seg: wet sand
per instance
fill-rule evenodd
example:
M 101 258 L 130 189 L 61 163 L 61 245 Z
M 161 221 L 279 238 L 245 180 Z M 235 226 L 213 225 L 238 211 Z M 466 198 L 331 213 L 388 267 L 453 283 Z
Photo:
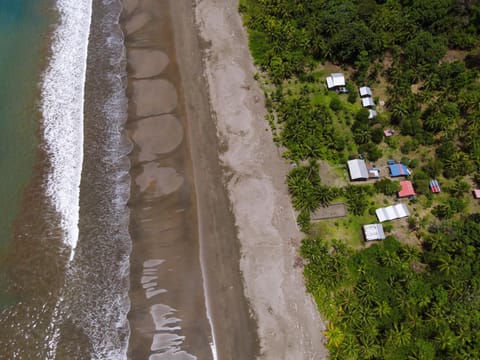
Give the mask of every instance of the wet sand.
M 202 59 L 194 23 L 192 2 L 188 1 L 148 0 L 125 0 L 125 8 L 122 19 L 127 55 L 129 113 L 126 129 L 135 148 L 130 156 L 132 184 L 129 205 L 131 212 L 130 230 L 133 248 L 131 256 L 130 291 L 131 308 L 129 318 L 131 333 L 128 354 L 131 359 L 190 359 L 192 355 L 200 359 L 213 359 L 215 351 L 218 359 L 254 359 L 257 353 L 256 328 L 245 300 L 239 266 L 239 249 L 233 217 L 229 210 L 229 203 L 226 191 L 222 184 L 222 172 L 219 165 L 216 132 L 208 105 L 207 89 L 202 73 Z M 193 170 L 192 154 L 195 159 L 195 174 Z

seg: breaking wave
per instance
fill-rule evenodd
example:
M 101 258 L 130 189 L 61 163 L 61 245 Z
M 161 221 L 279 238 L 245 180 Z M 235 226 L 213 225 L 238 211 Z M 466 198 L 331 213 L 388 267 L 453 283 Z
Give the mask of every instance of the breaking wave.
M 59 23 L 53 36 L 51 48 L 51 58 L 42 80 L 41 89 L 42 93 L 41 110 L 43 117 L 43 126 L 46 150 L 51 162 L 51 170 L 47 179 L 46 190 L 61 218 L 61 226 L 64 232 L 64 242 L 71 248 L 70 259 L 72 259 L 78 239 L 79 203 L 79 189 L 83 160 L 83 129 L 85 80 L 88 49 L 88 41 L 92 11 L 92 0 L 58 0 L 56 4 L 59 16 Z

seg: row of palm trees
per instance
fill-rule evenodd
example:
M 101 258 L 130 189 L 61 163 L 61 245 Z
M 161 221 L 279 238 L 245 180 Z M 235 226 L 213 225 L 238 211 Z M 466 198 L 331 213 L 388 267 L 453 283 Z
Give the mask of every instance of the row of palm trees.
M 289 174 L 287 180 L 288 188 L 292 198 L 292 202 L 295 209 L 300 212 L 304 211 L 313 212 L 322 206 L 324 207 L 330 205 L 334 200 L 338 199 L 345 198 L 347 208 L 351 214 L 358 216 L 363 215 L 369 204 L 368 198 L 374 194 L 373 187 L 369 185 L 361 186 L 354 186 L 350 185 L 342 188 L 334 186 L 327 186 L 321 183 L 319 172 L 318 163 L 314 160 L 310 160 L 308 166 L 299 166 L 294 168 Z

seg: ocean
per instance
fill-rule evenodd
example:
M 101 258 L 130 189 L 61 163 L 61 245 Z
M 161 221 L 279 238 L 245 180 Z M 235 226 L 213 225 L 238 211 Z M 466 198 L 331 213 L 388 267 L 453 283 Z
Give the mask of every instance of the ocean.
M 132 147 L 122 131 L 127 115 L 125 53 L 122 34 L 118 25 L 121 9 L 120 0 L 0 0 L 0 138 L 0 156 L 2 168 L 0 194 L 2 205 L 0 275 L 0 359 L 126 359 L 129 334 L 127 314 L 129 308 L 128 289 L 129 259 L 131 240 L 128 232 L 129 212 L 127 205 L 130 183 L 128 154 Z
M 36 104 L 39 78 L 42 65 L 45 42 L 44 36 L 47 30 L 48 20 L 45 16 L 45 7 L 40 1 L 28 0 L 0 0 L 0 154 L 0 165 L 3 170 L 0 179 L 0 202 L 2 206 L 2 215 L 0 219 L 0 246 L 3 250 L 11 242 L 12 224 L 18 212 L 23 189 L 31 175 L 35 155 L 37 122 Z

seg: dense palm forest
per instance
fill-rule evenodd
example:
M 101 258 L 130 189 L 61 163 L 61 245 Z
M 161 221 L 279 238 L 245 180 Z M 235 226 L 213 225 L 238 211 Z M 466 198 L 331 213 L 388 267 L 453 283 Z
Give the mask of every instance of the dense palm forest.
M 239 7 L 249 34 L 250 48 L 260 72 L 256 76 L 264 89 L 269 120 L 276 143 L 284 149 L 283 156 L 295 165 L 286 179 L 294 206 L 298 213 L 298 222 L 307 237 L 302 244 L 307 289 L 314 297 L 323 316 L 328 320 L 327 338 L 331 359 L 480 359 L 480 218 L 478 201 L 472 198 L 470 190 L 480 185 L 480 2 L 475 0 L 242 0 Z M 412 180 L 418 196 L 409 203 L 414 210 L 405 230 L 390 233 L 384 241 L 369 247 L 356 245 L 343 235 L 352 233 L 339 230 L 342 226 L 354 229 L 360 222 L 373 220 L 374 208 L 387 203 L 398 190 L 398 183 L 387 178 L 365 185 L 326 186 L 318 169 L 320 159 L 338 167 L 359 155 L 372 162 L 382 161 L 391 156 L 402 157 L 402 162 L 413 169 Z M 347 220 L 337 220 L 329 227 L 312 223 L 311 214 L 317 209 L 337 201 L 345 203 L 349 214 Z M 370 85 L 383 104 L 380 113 L 372 119 L 359 103 L 356 87 Z M 347 75 L 347 95 L 328 92 L 324 84 L 325 76 L 333 69 L 339 69 Z M 433 195 L 429 188 L 429 179 L 440 179 L 444 192 Z M 388 138 L 383 135 L 386 128 L 396 129 L 396 135 Z M 395 225 L 386 223 L 387 234 Z

